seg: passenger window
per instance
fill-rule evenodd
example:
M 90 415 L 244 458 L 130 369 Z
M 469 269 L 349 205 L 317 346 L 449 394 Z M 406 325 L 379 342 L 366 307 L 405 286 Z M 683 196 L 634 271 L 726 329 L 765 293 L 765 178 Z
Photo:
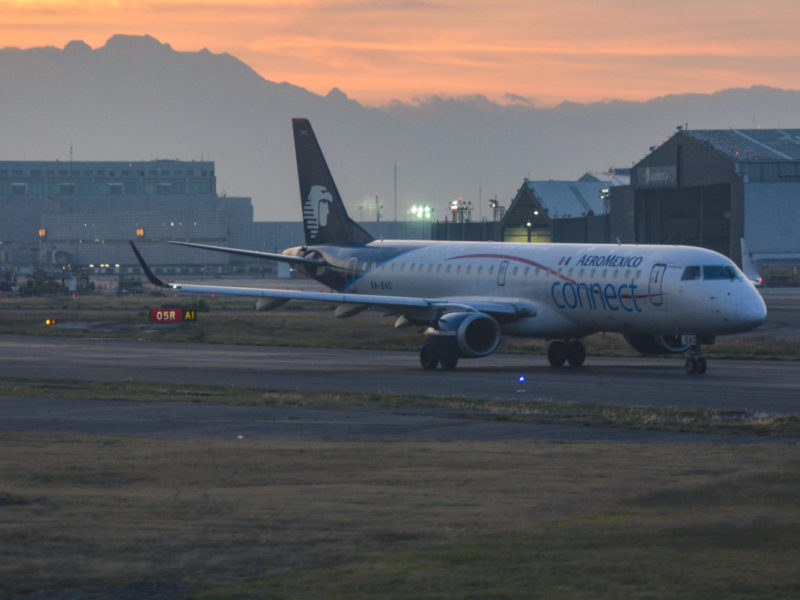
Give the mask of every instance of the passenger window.
M 437 266 L 436 272 L 439 273 L 441 272 L 441 268 L 442 266 L 443 265 L 439 264 Z
M 471 265 L 467 265 L 466 272 L 466 274 L 470 274 L 471 270 Z
M 518 267 L 516 266 L 513 268 L 512 275 L 517 275 L 518 271 Z
M 462 265 L 459 264 L 456 269 L 456 274 L 460 274 Z
M 524 274 L 527 277 L 529 275 L 530 267 L 525 267 Z
M 699 280 L 701 272 L 699 266 L 689 266 L 685 268 L 681 278 L 682 281 L 693 280 Z
M 433 268 L 433 264 L 432 263 L 428 265 L 428 273 L 432 273 Z
M 477 274 L 481 274 L 482 272 L 482 265 L 479 265 L 477 269 Z
M 451 270 L 451 266 L 453 265 L 448 264 L 446 268 L 446 273 L 448 273 L 449 274 Z
M 492 275 L 494 271 L 494 267 L 493 265 L 489 267 L 488 275 Z
M 417 271 L 421 273 L 423 271 L 424 265 L 423 263 L 420 263 Z

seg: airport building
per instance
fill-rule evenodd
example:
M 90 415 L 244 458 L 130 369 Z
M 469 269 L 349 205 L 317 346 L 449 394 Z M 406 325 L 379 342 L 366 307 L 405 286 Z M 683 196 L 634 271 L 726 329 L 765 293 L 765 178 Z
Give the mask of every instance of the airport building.
M 219 197 L 216 192 L 215 164 L 209 161 L 154 160 L 129 162 L 0 161 L 0 262 L 17 264 L 93 266 L 131 264 L 134 260 L 127 240 L 136 239 L 144 245 L 152 241 L 178 239 L 215 244 L 234 244 L 245 241 L 241 239 L 254 219 L 251 198 Z M 165 247 L 152 256 L 155 264 L 227 264 L 229 257 L 214 254 L 201 256 L 178 247 Z
M 492 218 L 472 221 L 470 203 L 452 203 L 449 218 L 394 222 L 365 222 L 360 224 L 378 239 L 498 240 L 518 242 L 647 243 L 700 245 L 723 253 L 747 269 L 748 263 L 771 284 L 800 285 L 800 130 L 679 130 L 630 169 L 614 169 L 601 173 L 587 173 L 577 181 L 524 181 L 507 210 L 495 199 L 489 202 Z M 138 271 L 127 240 L 136 239 L 144 246 L 173 239 L 273 251 L 305 243 L 301 222 L 254 222 L 251 198 L 217 196 L 214 162 L 205 161 L 154 160 L 131 162 L 0 161 L 0 265 L 72 266 L 114 269 L 120 264 L 122 273 Z M 274 265 L 219 253 L 200 252 L 161 243 L 147 255 L 156 267 L 191 271 L 243 267 L 273 271 Z
M 612 169 L 605 173 L 587 173 L 576 181 L 532 181 L 525 179 L 501 221 L 501 239 L 510 242 L 553 242 L 606 243 L 609 239 L 610 188 L 627 185 L 629 181 L 628 169 Z
M 0 161 L 0 265 L 26 266 L 46 270 L 60 270 L 62 266 L 91 267 L 95 272 L 136 273 L 139 269 L 127 241 L 136 239 L 157 271 L 171 273 L 200 271 L 206 269 L 235 271 L 255 268 L 260 271 L 275 272 L 275 264 L 221 253 L 203 252 L 161 243 L 167 240 L 181 240 L 278 252 L 305 243 L 302 222 L 254 222 L 252 202 L 249 197 L 217 196 L 215 166 L 213 161 L 153 160 L 128 162 L 89 161 Z M 434 222 L 424 221 L 368 222 L 361 225 L 377 238 L 432 239 Z M 158 247 L 148 251 L 146 246 L 157 243 Z
M 680 127 L 675 134 L 660 146 L 651 148 L 651 152 L 631 169 L 630 186 L 610 189 L 610 237 L 626 242 L 698 245 L 715 250 L 732 258 L 737 264 L 747 266 L 748 260 L 768 282 L 799 284 L 797 276 L 800 258 L 800 130 L 688 130 Z

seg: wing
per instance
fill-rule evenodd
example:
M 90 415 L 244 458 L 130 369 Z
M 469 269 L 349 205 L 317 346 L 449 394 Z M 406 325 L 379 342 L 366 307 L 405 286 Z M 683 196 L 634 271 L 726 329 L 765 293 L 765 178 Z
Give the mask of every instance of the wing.
M 352 310 L 342 311 L 342 317 L 360 312 L 358 308 L 382 308 L 394 314 L 402 314 L 409 312 L 424 318 L 432 318 L 436 315 L 451 312 L 483 312 L 505 321 L 528 317 L 536 316 L 537 311 L 534 305 L 521 300 L 500 301 L 477 298 L 432 298 L 329 292 L 315 292 L 279 289 L 223 286 L 166 282 L 155 275 L 144 260 L 134 243 L 129 242 L 147 278 L 153 285 L 184 293 L 199 293 L 246 296 L 286 301 L 291 300 L 301 300 L 325 302 L 343 305 L 355 305 Z

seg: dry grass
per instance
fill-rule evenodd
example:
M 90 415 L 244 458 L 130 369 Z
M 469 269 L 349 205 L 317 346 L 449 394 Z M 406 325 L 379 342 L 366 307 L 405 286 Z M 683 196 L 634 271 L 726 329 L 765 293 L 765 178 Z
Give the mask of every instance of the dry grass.
M 367 443 L 171 440 L 25 435 L 0 436 L 0 537 L 0 593 L 22 593 L 40 589 L 122 584 L 140 580 L 181 581 L 213 598 L 271 597 L 278 598 L 461 598 L 465 597 L 632 598 L 791 598 L 798 593 L 800 470 L 798 448 L 717 445 L 492 443 Z
M 286 406 L 332 408 L 338 409 L 349 407 L 402 409 L 407 411 L 439 409 L 449 415 L 478 420 L 507 420 L 543 424 L 699 433 L 756 435 L 767 437 L 800 437 L 800 416 L 718 409 L 687 409 L 667 407 L 598 405 L 546 400 L 488 400 L 457 397 L 355 392 L 298 390 L 266 390 L 257 388 L 138 382 L 87 382 L 71 380 L 0 378 L 0 389 L 4 395 L 67 400 L 73 398 L 113 399 L 140 402 L 197 402 L 246 406 Z

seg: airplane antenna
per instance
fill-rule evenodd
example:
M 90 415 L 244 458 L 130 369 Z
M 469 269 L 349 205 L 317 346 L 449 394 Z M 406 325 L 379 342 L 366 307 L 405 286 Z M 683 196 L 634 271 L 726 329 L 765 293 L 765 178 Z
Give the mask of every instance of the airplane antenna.
M 620 245 L 621 247 L 621 241 L 619 237 L 617 237 L 619 236 L 615 237 L 615 239 L 617 243 L 617 245 Z

